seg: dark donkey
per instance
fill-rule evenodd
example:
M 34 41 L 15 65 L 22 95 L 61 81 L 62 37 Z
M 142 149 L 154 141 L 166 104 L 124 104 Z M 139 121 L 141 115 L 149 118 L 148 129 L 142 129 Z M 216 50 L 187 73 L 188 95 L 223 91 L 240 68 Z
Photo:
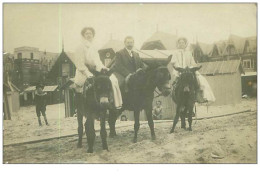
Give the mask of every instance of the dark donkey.
M 156 139 L 154 128 L 154 124 L 152 116 L 152 104 L 154 97 L 154 92 L 156 87 L 160 90 L 162 95 L 167 96 L 171 93 L 171 88 L 169 82 L 171 78 L 167 66 L 160 66 L 156 65 L 154 66 L 149 66 L 144 69 L 140 69 L 129 79 L 128 86 L 128 92 L 126 93 L 124 88 L 120 88 L 122 93 L 123 101 L 123 106 L 122 111 L 127 110 L 134 111 L 134 120 L 135 118 L 134 130 L 135 132 L 133 142 L 136 143 L 137 141 L 137 136 L 140 125 L 139 119 L 140 111 L 144 109 L 146 114 L 151 133 L 152 140 Z M 116 135 L 115 127 L 116 117 L 117 119 L 117 114 L 111 110 L 110 113 L 109 119 L 110 133 L 111 138 Z
M 196 90 L 198 87 L 198 85 L 196 77 L 195 72 L 201 68 L 202 67 L 184 68 L 178 68 L 174 67 L 174 69 L 180 73 L 180 76 L 176 84 L 176 88 L 173 92 L 172 97 L 173 101 L 175 102 L 177 106 L 176 109 L 176 113 L 175 117 L 173 121 L 173 126 L 170 132 L 171 133 L 173 133 L 177 123 L 179 119 L 180 116 L 181 118 L 181 128 L 187 129 L 186 128 L 186 126 L 185 119 L 188 112 L 188 114 L 189 130 L 192 131 L 192 120 L 193 108 L 195 103 L 196 95 Z
M 88 148 L 87 152 L 92 154 L 96 133 L 95 135 L 94 123 L 95 119 L 100 119 L 100 124 L 101 128 L 100 131 L 100 135 L 102 140 L 102 144 L 103 150 L 108 150 L 107 139 L 106 141 L 107 135 L 105 125 L 106 113 L 108 109 L 113 107 L 112 86 L 109 77 L 112 73 L 101 73 L 95 72 L 94 75 L 95 75 L 91 80 L 87 80 L 84 86 L 83 90 L 83 94 L 76 93 L 76 98 L 77 113 L 78 125 L 78 132 L 79 136 L 78 143 L 78 147 L 82 147 L 83 125 L 83 116 L 84 114 L 87 118 L 85 125 L 85 129 L 87 138 Z

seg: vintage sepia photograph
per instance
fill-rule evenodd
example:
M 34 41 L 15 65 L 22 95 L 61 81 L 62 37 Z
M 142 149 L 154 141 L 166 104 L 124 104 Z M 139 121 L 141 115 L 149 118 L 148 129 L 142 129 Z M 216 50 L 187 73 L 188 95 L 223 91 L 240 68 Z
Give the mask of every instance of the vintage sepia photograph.
M 3 3 L 3 54 L 2 58 L 3 92 L 3 128 L 2 134 L 3 146 L 3 164 L 164 164 L 257 164 L 257 3 Z

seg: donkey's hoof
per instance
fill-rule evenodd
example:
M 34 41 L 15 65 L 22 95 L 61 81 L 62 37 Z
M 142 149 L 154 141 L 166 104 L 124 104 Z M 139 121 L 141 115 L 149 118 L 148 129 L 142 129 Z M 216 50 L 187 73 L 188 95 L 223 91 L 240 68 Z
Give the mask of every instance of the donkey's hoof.
M 187 129 L 190 131 L 192 131 L 192 128 Z
M 107 150 L 108 152 L 108 146 L 103 146 L 103 148 L 102 146 L 103 150 Z
M 133 143 L 137 143 L 137 139 L 136 136 L 133 140 Z
M 152 140 L 156 140 L 156 136 L 154 135 L 152 135 L 151 138 Z
M 110 133 L 109 136 L 111 138 L 113 138 L 117 136 L 118 135 L 114 132 L 112 133 Z
M 93 149 L 89 149 L 88 148 L 87 153 L 93 153 Z
M 77 148 L 82 148 L 82 143 L 78 143 L 77 146 Z
M 105 150 L 109 152 L 108 147 L 104 148 L 102 149 Z
M 170 134 L 174 133 L 174 129 L 171 129 L 170 132 Z

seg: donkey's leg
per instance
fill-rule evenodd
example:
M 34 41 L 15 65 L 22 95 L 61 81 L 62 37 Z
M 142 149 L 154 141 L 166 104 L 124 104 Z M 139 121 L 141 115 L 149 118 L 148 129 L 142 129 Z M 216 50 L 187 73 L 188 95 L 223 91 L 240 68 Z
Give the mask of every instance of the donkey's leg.
M 77 147 L 80 148 L 82 147 L 82 143 L 83 131 L 83 117 L 82 113 L 78 112 L 77 114 L 78 128 L 78 135 L 79 135 Z
M 113 138 L 114 137 L 116 136 L 116 132 L 115 127 L 117 115 L 116 110 L 112 109 L 110 110 L 109 111 L 109 116 L 108 121 L 110 130 L 109 137 Z
M 183 112 L 182 111 L 180 115 L 181 119 L 181 128 L 186 129 L 186 124 L 185 120 L 187 112 L 187 111 L 186 107 Z
M 147 108 L 145 109 L 147 120 L 148 120 L 148 124 L 150 128 L 152 140 L 155 140 L 156 138 L 155 132 L 154 129 L 154 124 L 152 116 L 152 108 Z
M 89 153 L 93 153 L 93 149 L 95 138 L 96 134 L 95 136 L 94 121 L 94 117 L 90 114 L 86 115 L 88 116 L 87 120 L 85 124 L 86 135 L 87 137 L 88 148 L 87 152 Z
M 135 124 L 134 125 L 134 133 L 135 131 L 133 142 L 136 143 L 137 141 L 137 137 L 138 131 L 140 127 L 139 117 L 140 115 L 140 110 L 135 110 L 134 113 Z
M 177 104 L 175 119 L 174 117 L 173 124 L 173 126 L 170 132 L 171 133 L 173 133 L 177 123 L 179 119 L 180 113 L 180 108 Z
M 193 106 L 189 108 L 188 118 L 189 126 L 189 131 L 192 131 L 192 118 L 193 110 Z
M 78 135 L 79 135 L 77 147 L 80 148 L 82 147 L 82 143 L 83 131 L 83 112 L 82 99 L 82 95 L 81 93 L 77 93 L 76 91 L 75 96 L 75 105 L 77 109 L 77 113 L 78 129 Z
M 106 124 L 105 121 L 106 112 L 105 112 L 103 113 L 102 113 L 100 121 L 100 128 L 101 126 L 100 135 L 102 140 L 102 144 L 103 150 L 107 150 L 108 152 L 107 139 L 107 134 L 105 124 Z

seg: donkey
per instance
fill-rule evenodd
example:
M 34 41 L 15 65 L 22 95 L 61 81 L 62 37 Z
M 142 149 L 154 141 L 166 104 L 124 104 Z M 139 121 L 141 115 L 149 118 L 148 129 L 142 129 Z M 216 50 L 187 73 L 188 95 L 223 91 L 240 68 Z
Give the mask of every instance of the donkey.
M 127 94 L 124 87 L 120 87 L 122 95 L 123 103 L 123 107 L 121 111 L 126 110 L 134 111 L 134 117 L 135 121 L 134 128 L 134 137 L 133 142 L 136 143 L 137 139 L 138 131 L 140 127 L 139 117 L 140 115 L 140 111 L 144 109 L 146 114 L 151 133 L 152 140 L 155 140 L 156 138 L 154 130 L 154 124 L 152 116 L 152 104 L 154 97 L 154 92 L 157 86 L 163 96 L 168 96 L 171 92 L 171 88 L 169 82 L 171 78 L 168 68 L 165 66 L 152 65 L 154 66 L 149 66 L 144 69 L 137 70 L 135 74 L 129 79 L 128 84 L 128 90 Z M 110 132 L 110 136 L 113 137 L 116 135 L 115 126 L 117 115 L 112 109 L 110 112 L 108 123 L 109 121 Z
M 192 117 L 196 96 L 196 91 L 198 88 L 198 84 L 195 73 L 197 71 L 202 67 L 200 66 L 201 67 L 196 67 L 190 68 L 186 67 L 184 70 L 184 68 L 174 67 L 174 69 L 180 73 L 180 76 L 176 84 L 176 86 L 175 90 L 173 90 L 172 94 L 172 98 L 174 102 L 175 102 L 177 106 L 176 109 L 176 113 L 175 117 L 173 121 L 173 125 L 171 130 L 170 133 L 173 133 L 177 123 L 179 119 L 180 116 L 181 118 L 181 128 L 182 128 L 186 129 L 186 125 L 185 120 L 187 113 L 188 112 L 189 131 L 192 131 Z
M 76 94 L 77 117 L 78 123 L 78 132 L 79 136 L 77 145 L 80 149 L 82 147 L 83 125 L 83 116 L 84 114 L 87 118 L 85 125 L 85 129 L 86 133 L 88 148 L 87 153 L 93 153 L 93 149 L 96 133 L 95 135 L 94 123 L 95 119 L 100 119 L 100 127 L 101 125 L 100 135 L 102 140 L 102 144 L 103 150 L 108 150 L 107 140 L 107 134 L 105 124 L 107 110 L 110 108 L 113 108 L 113 95 L 112 85 L 109 77 L 112 73 L 106 72 L 108 73 L 103 73 L 95 72 L 94 74 L 95 76 L 91 80 L 86 80 L 83 90 L 83 94 L 77 93 Z

